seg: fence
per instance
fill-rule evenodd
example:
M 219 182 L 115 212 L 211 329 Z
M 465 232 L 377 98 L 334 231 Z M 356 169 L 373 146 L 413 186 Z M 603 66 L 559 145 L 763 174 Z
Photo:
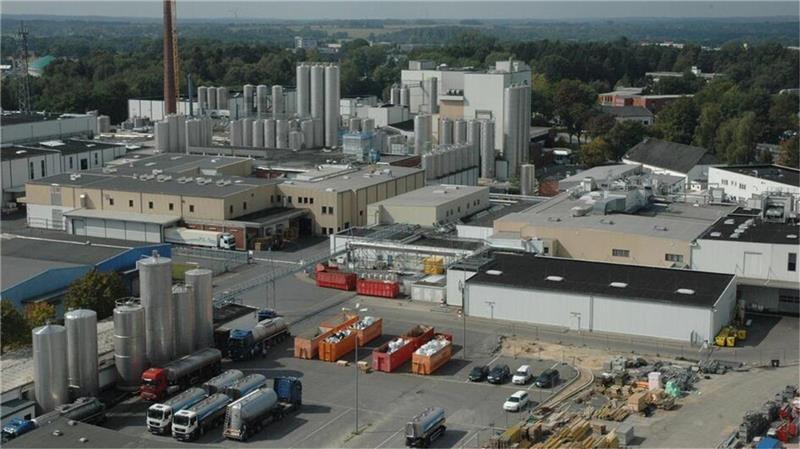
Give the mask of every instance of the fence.
M 43 218 L 33 217 L 26 217 L 28 228 L 45 229 L 54 230 L 65 231 L 66 229 L 65 221 L 63 219 L 59 220 L 55 220 Z
M 210 248 L 204 248 L 180 246 L 176 245 L 172 247 L 172 254 L 174 259 L 180 259 L 184 261 L 197 263 L 200 267 L 212 270 L 215 276 L 232 270 L 240 266 L 248 264 L 250 260 L 250 256 L 248 252 Z

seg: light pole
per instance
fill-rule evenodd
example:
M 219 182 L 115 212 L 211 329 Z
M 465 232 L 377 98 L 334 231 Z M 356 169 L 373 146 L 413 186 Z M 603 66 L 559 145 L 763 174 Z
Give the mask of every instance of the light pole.
M 494 318 L 493 313 L 494 309 L 495 301 L 485 301 L 485 302 L 490 308 L 490 316 L 492 320 Z
M 466 329 L 467 322 L 466 318 L 467 312 L 467 291 L 465 283 L 466 281 L 466 272 L 464 272 L 464 277 L 463 281 L 459 281 L 458 288 L 462 296 L 462 309 L 463 331 L 463 358 L 466 359 L 467 357 L 467 327 Z
M 355 382 L 354 396 L 355 412 L 355 428 L 353 433 L 357 435 L 359 431 L 359 422 L 358 418 L 359 412 L 358 387 L 358 373 L 359 369 L 358 364 L 358 346 L 359 348 L 358 336 L 356 335 L 354 354 Z M 356 303 L 355 308 L 341 307 L 343 312 L 351 311 L 356 312 L 366 312 L 369 310 L 366 308 L 360 308 L 360 304 Z
M 580 336 L 581 334 L 581 340 L 582 344 L 584 344 L 583 339 L 583 337 L 581 329 L 581 313 L 579 312 L 570 312 L 570 313 L 573 317 L 577 318 L 577 325 L 578 323 L 577 329 Z

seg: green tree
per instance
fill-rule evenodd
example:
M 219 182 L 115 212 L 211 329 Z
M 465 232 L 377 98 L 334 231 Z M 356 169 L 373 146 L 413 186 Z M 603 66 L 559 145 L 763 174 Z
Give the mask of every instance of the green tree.
M 699 113 L 697 107 L 692 98 L 684 97 L 676 100 L 662 110 L 658 115 L 656 121 L 656 128 L 665 140 L 679 143 L 688 144 L 692 142 L 694 131 L 696 127 Z
M 0 338 L 2 341 L 2 350 L 7 348 L 11 349 L 29 342 L 31 337 L 30 330 L 23 316 L 8 299 L 0 300 Z
M 709 103 L 702 106 L 697 126 L 694 133 L 693 144 L 707 149 L 716 153 L 716 140 L 717 130 L 722 120 L 722 112 L 719 103 Z
M 120 276 L 114 272 L 101 272 L 93 270 L 71 284 L 65 296 L 65 309 L 88 309 L 96 311 L 99 320 L 112 315 L 116 300 L 127 296 L 128 292 Z
M 47 302 L 34 302 L 25 306 L 25 316 L 27 324 L 31 328 L 41 326 L 54 319 L 56 314 L 56 310 L 54 306 Z
M 647 136 L 648 132 L 646 127 L 642 123 L 635 121 L 624 121 L 615 124 L 613 128 L 603 137 L 610 145 L 612 149 L 612 159 L 619 160 L 630 148 L 639 143 Z
M 599 137 L 586 144 L 581 146 L 580 155 L 581 163 L 591 167 L 604 163 L 613 157 L 614 148 L 603 138 Z
M 554 108 L 554 112 L 566 128 L 571 140 L 573 136 L 577 136 L 579 141 L 587 121 L 591 117 L 592 109 L 597 99 L 597 95 L 587 84 L 577 80 L 562 80 L 556 86 L 553 97 Z
M 777 163 L 787 167 L 800 168 L 800 139 L 796 134 L 795 136 L 782 142 L 780 146 Z
M 586 131 L 593 139 L 607 134 L 616 124 L 616 119 L 611 114 L 599 113 L 590 117 L 586 125 Z
M 732 164 L 746 164 L 754 160 L 755 147 L 760 134 L 760 127 L 754 112 L 746 112 L 742 117 L 730 119 L 722 123 L 718 131 L 716 140 L 718 147 L 717 155 L 721 157 L 725 162 Z

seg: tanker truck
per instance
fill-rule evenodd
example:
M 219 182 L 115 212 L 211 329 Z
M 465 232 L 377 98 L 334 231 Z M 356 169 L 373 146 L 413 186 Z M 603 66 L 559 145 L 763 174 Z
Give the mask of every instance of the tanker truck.
M 266 377 L 261 374 L 251 374 L 246 376 L 227 387 L 222 390 L 222 393 L 226 394 L 234 401 L 239 399 L 255 390 L 266 386 Z
M 261 321 L 251 329 L 238 329 L 232 330 L 229 336 L 227 348 L 229 357 L 235 361 L 252 359 L 256 356 L 265 354 L 265 349 L 269 347 L 274 343 L 282 341 L 290 336 L 287 323 L 282 317 L 276 317 Z
M 224 389 L 240 380 L 244 377 L 244 373 L 240 370 L 230 369 L 232 370 L 227 370 L 204 383 L 202 387 L 209 396 L 218 393 L 222 393 Z
M 206 431 L 213 428 L 222 423 L 225 416 L 226 407 L 232 401 L 227 395 L 220 393 L 216 393 L 190 407 L 179 411 L 174 415 L 172 426 L 172 434 L 174 438 L 183 441 L 194 440 L 205 434 Z
M 446 429 L 445 422 L 445 412 L 443 408 L 439 407 L 432 407 L 426 409 L 421 413 L 410 420 L 406 425 L 405 431 L 406 437 L 406 446 L 411 447 L 420 447 L 425 448 L 429 446 L 431 442 L 443 434 Z
M 223 436 L 229 439 L 245 441 L 251 436 L 258 433 L 261 429 L 270 423 L 279 420 L 288 414 L 298 409 L 302 403 L 302 384 L 298 379 L 289 377 L 280 377 L 275 379 L 273 389 L 263 388 L 255 390 L 228 405 L 226 410 Z
M 142 385 L 140 389 L 140 397 L 145 400 L 162 400 L 169 395 L 177 391 L 186 389 L 218 373 L 220 369 L 222 356 L 219 350 L 212 348 L 206 348 L 173 361 L 161 367 L 151 367 L 142 374 Z
M 195 387 L 182 392 L 164 402 L 151 405 L 148 410 L 146 419 L 148 430 L 154 434 L 165 434 L 170 432 L 173 415 L 178 411 L 189 407 L 206 398 L 206 392 L 204 389 Z

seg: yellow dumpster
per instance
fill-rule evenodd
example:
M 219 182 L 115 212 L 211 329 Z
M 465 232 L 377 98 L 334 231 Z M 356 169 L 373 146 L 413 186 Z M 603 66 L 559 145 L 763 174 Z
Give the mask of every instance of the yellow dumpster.
M 723 327 L 720 331 L 715 338 L 715 345 L 721 347 L 722 347 L 726 346 L 726 342 L 728 335 L 728 329 L 727 327 Z

